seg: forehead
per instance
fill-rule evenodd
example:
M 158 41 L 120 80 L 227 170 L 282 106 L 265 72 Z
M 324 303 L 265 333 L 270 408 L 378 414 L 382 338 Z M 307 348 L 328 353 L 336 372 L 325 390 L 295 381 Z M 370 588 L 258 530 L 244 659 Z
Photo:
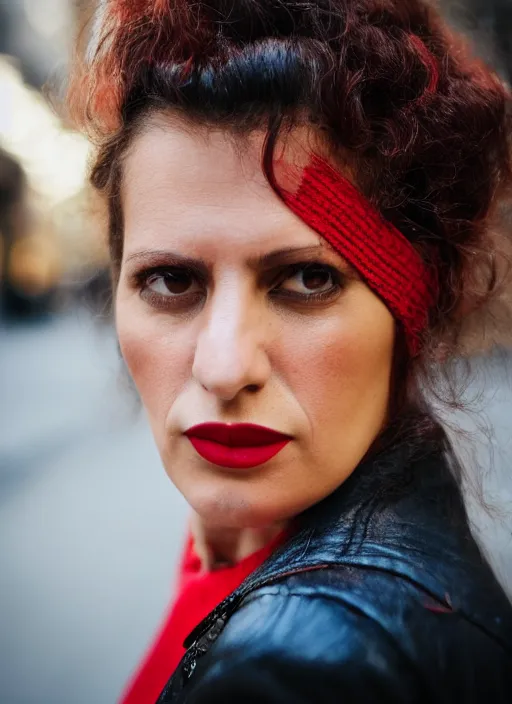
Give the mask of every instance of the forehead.
M 141 247 L 186 246 L 188 251 L 207 248 L 225 253 L 244 250 L 250 254 L 269 246 L 308 246 L 322 242 L 321 238 L 300 221 L 280 200 L 266 180 L 261 168 L 261 153 L 264 137 L 263 133 L 254 133 L 244 138 L 235 138 L 223 131 L 187 125 L 163 117 L 149 125 L 135 140 L 125 159 L 122 192 L 126 255 Z

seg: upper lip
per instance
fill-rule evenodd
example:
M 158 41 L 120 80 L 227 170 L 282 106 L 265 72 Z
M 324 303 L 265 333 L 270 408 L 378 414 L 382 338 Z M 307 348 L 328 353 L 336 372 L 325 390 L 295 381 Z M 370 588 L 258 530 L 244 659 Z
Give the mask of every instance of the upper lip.
M 183 433 L 187 436 L 191 436 L 216 442 L 225 445 L 233 447 L 246 447 L 267 445 L 281 441 L 285 439 L 290 439 L 290 436 L 263 426 L 247 423 L 232 424 L 216 423 L 205 423 L 193 426 Z

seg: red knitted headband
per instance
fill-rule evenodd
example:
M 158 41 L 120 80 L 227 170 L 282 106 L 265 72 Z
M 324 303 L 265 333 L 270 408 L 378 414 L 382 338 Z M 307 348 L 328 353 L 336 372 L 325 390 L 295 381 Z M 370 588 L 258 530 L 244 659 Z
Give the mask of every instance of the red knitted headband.
M 350 182 L 321 158 L 315 156 L 303 172 L 301 184 L 295 194 L 284 190 L 280 193 L 288 207 L 310 227 L 327 240 L 360 274 L 369 286 L 384 302 L 397 320 L 402 323 L 410 352 L 415 355 L 420 351 L 422 334 L 427 326 L 429 311 L 437 299 L 437 282 L 435 271 L 427 266 L 419 254 L 401 232 L 382 217 L 379 213 Z

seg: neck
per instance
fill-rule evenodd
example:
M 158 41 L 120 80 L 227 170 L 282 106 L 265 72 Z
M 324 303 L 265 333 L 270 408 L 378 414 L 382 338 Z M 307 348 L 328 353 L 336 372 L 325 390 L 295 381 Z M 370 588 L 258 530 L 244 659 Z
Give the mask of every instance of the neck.
M 195 551 L 201 561 L 203 569 L 211 571 L 217 567 L 236 564 L 245 558 L 263 548 L 276 538 L 286 527 L 286 523 L 278 523 L 259 528 L 228 528 L 220 526 L 213 526 L 205 524 L 198 515 L 193 515 L 191 527 Z

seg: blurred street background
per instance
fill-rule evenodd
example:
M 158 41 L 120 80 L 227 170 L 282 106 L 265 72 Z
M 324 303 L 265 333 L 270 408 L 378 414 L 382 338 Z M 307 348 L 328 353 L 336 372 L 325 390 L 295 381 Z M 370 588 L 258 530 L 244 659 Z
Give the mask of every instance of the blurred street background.
M 155 630 L 171 597 L 173 574 L 181 547 L 187 512 L 183 501 L 164 474 L 143 415 L 122 369 L 108 311 L 107 258 L 102 229 L 90 213 L 95 208 L 86 185 L 87 143 L 56 116 L 42 90 L 49 80 L 54 85 L 66 76 L 70 48 L 92 8 L 89 0 L 0 0 L 0 704 L 114 704 Z M 468 500 L 475 530 L 504 586 L 512 596 L 512 330 L 504 327 L 493 349 L 482 343 L 472 363 L 476 372 L 469 395 L 483 394 L 479 402 L 493 432 L 457 442 L 480 478 L 491 510 L 487 513 L 469 491 Z M 444 3 L 451 18 L 475 36 L 480 53 L 493 62 L 505 81 L 512 76 L 512 0 L 462 0 Z M 475 417 L 464 416 L 453 420 L 467 430 L 475 431 Z

